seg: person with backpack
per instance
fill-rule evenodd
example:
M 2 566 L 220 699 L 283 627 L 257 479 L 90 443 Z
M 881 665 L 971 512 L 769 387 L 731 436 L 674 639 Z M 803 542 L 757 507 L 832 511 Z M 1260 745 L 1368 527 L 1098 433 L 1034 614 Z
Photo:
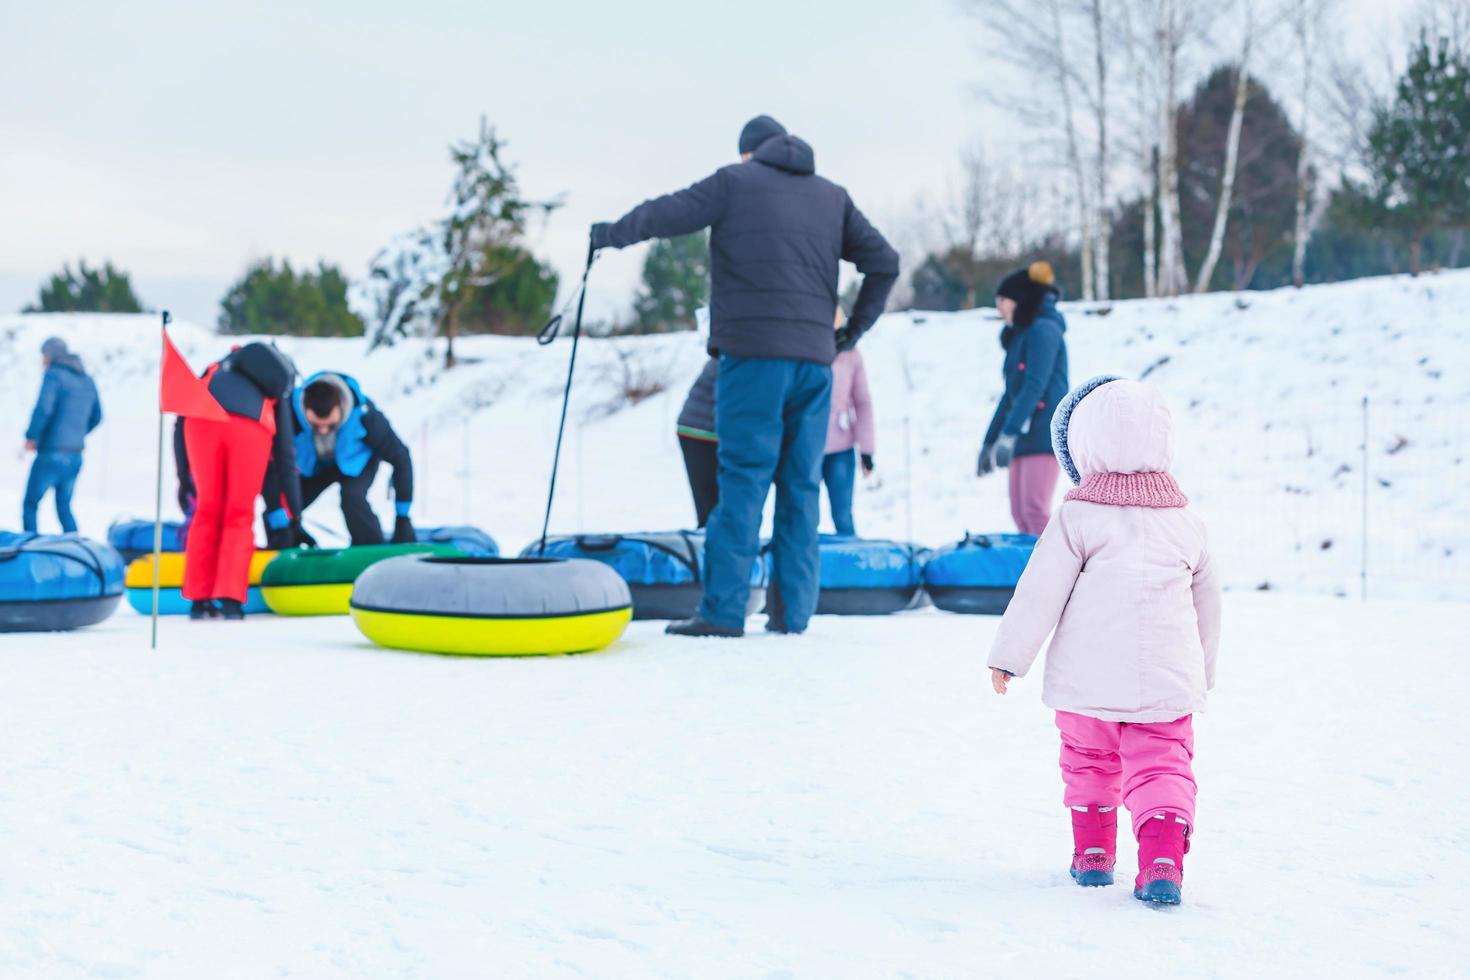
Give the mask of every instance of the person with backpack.
M 292 529 L 285 506 L 281 478 L 276 465 L 272 460 L 267 466 L 260 493 L 264 506 L 263 517 L 266 528 L 266 549 L 271 550 L 283 550 L 302 545 L 315 548 L 318 542 L 299 525 Z M 177 483 L 176 498 L 184 519 L 182 532 L 185 541 L 197 502 L 198 493 L 193 480 L 185 435 L 187 418 L 181 416 L 175 421 L 173 445 Z
M 184 597 L 191 601 L 190 619 L 243 620 L 251 562 L 255 548 L 253 525 L 255 498 L 260 494 L 268 465 L 274 461 L 291 514 L 298 515 L 289 525 L 299 543 L 307 543 L 300 529 L 301 493 L 295 462 L 295 427 L 289 400 L 295 368 L 275 346 L 256 342 L 238 348 L 206 370 L 203 377 L 209 393 L 225 411 L 227 419 L 190 418 L 183 433 L 196 500 L 185 549 Z
M 310 506 L 330 485 L 339 485 L 341 508 L 352 545 L 383 544 L 385 539 L 382 527 L 366 498 L 382 462 L 391 466 L 395 509 L 392 543 L 413 543 L 417 537 L 410 518 L 414 486 L 411 452 L 373 401 L 364 395 L 356 379 L 339 372 L 317 372 L 292 392 L 291 401 L 298 430 L 295 441 L 295 456 L 300 475 L 303 506 Z M 267 514 L 267 523 L 289 520 L 288 514 Z M 299 510 L 290 510 L 299 517 Z
M 25 450 L 35 453 L 22 503 L 22 527 L 27 532 L 37 532 L 39 504 L 47 492 L 53 492 L 59 522 L 65 533 L 76 533 L 77 524 L 71 509 L 71 500 L 83 460 L 85 439 L 101 422 L 102 412 L 97 388 L 79 359 L 60 338 L 50 337 L 42 345 L 41 351 L 45 370 L 41 388 L 25 434 Z

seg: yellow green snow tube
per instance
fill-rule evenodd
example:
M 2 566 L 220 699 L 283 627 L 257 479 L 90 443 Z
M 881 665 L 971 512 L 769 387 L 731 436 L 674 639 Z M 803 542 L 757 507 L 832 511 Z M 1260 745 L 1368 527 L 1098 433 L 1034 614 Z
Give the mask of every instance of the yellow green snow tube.
M 261 577 L 261 589 L 265 603 L 278 615 L 293 616 L 347 615 L 354 582 L 367 568 L 386 559 L 420 553 L 438 555 L 457 555 L 461 552 L 452 545 L 426 544 L 393 544 L 356 546 L 343 549 L 299 549 L 281 553 L 278 559 L 267 566 Z
M 482 656 L 517 656 L 583 653 L 604 649 L 620 637 L 632 617 L 632 599 L 626 582 L 606 564 L 587 560 L 408 556 L 377 563 L 357 580 L 350 603 L 353 620 L 366 637 L 383 646 L 419 652 Z

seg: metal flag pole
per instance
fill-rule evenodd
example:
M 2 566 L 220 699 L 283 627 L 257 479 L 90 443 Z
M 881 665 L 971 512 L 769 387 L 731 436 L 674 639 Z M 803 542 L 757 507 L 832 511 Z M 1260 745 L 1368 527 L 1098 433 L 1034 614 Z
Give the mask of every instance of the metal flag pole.
M 160 387 L 158 407 L 155 510 L 152 569 L 151 651 L 157 649 L 160 588 L 160 573 L 162 526 L 161 519 L 164 434 L 164 413 L 162 403 L 162 367 L 160 367 Z M 166 310 L 161 313 L 161 333 L 166 333 L 166 329 L 171 320 L 171 314 Z M 163 362 L 162 341 L 161 336 L 160 366 Z

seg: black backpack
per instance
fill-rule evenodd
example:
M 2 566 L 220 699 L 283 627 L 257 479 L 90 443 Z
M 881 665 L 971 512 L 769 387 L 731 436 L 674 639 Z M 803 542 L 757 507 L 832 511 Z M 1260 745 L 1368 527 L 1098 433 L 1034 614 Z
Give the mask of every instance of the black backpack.
M 222 363 L 222 368 L 248 378 L 267 398 L 285 398 L 293 383 L 296 372 L 294 365 L 288 357 L 272 344 L 252 342 L 231 353 Z

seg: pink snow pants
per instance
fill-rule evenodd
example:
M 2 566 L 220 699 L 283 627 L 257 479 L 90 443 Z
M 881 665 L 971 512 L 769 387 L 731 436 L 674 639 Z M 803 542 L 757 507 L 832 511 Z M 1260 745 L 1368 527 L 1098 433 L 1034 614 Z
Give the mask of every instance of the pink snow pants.
M 1059 710 L 1055 719 L 1061 735 L 1060 767 L 1065 787 L 1063 804 L 1067 807 L 1092 805 L 1109 806 L 1125 805 L 1131 814 L 1135 835 L 1143 821 L 1166 810 L 1180 814 L 1193 828 L 1197 787 L 1192 771 L 1193 741 L 1192 714 L 1165 723 L 1129 723 L 1106 721 Z
M 1039 536 L 1045 529 L 1050 519 L 1055 489 L 1060 472 L 1060 466 L 1054 455 L 1049 453 L 1042 455 L 1026 455 L 1013 458 L 1009 466 L 1009 493 L 1012 516 L 1021 533 Z

